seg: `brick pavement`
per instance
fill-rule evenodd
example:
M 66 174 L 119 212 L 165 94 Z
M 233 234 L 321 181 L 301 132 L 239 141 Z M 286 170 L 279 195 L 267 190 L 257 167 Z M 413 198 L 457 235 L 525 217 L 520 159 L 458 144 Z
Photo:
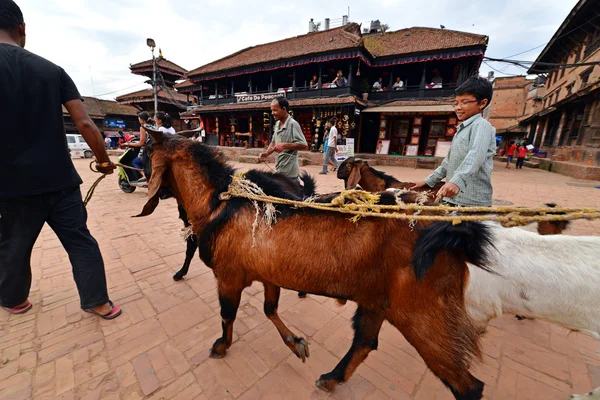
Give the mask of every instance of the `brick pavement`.
M 45 227 L 33 253 L 32 311 L 19 317 L 0 311 L 0 399 L 210 399 L 237 398 L 245 400 L 290 398 L 303 399 L 451 399 L 450 394 L 427 369 L 417 353 L 394 328 L 385 323 L 381 333 L 379 351 L 373 352 L 348 382 L 329 395 L 315 389 L 314 382 L 321 374 L 331 370 L 350 346 L 352 335 L 350 320 L 355 306 L 338 307 L 332 300 L 315 296 L 300 301 L 295 293 L 283 290 L 279 310 L 282 318 L 290 328 L 309 339 L 312 357 L 304 365 L 283 345 L 275 329 L 262 312 L 263 289 L 258 283 L 245 290 L 235 326 L 234 343 L 224 360 L 208 359 L 208 348 L 221 333 L 218 301 L 212 272 L 196 257 L 185 280 L 175 283 L 171 277 L 183 261 L 185 248 L 174 200 L 164 201 L 151 217 L 130 219 L 144 205 L 146 190 L 125 194 L 118 189 L 115 175 L 102 181 L 89 206 L 89 227 L 99 243 L 105 260 L 111 298 L 124 309 L 123 315 L 114 321 L 103 321 L 81 311 L 67 256 L 53 232 Z M 484 363 L 473 368 L 474 374 L 486 383 L 486 399 L 563 399 L 572 393 L 582 393 L 600 385 L 600 345 L 585 334 L 576 334 L 540 321 L 518 321 L 510 316 L 492 323 L 484 339 Z M 580 185 L 570 178 L 537 170 L 507 171 L 498 163 L 493 178 L 496 199 L 532 206 L 551 201 L 564 205 L 600 207 L 600 190 Z M 310 166 L 306 169 L 316 176 L 321 192 L 339 190 L 340 184 L 333 174 L 318 176 L 319 167 Z M 600 221 L 576 221 L 567 233 L 576 235 L 600 234 Z M 378 167 L 403 180 L 423 179 L 429 171 L 390 167 Z M 85 181 L 83 191 L 87 189 L 96 176 L 89 172 L 86 160 L 74 160 Z

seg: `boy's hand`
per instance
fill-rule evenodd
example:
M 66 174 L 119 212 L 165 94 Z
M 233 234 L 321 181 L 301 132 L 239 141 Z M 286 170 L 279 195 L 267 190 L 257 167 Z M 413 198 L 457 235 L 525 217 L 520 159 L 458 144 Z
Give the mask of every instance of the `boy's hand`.
M 409 190 L 413 190 L 418 189 L 425 187 L 428 187 L 427 183 L 425 181 L 421 181 L 416 183 L 411 187 L 410 186 Z
M 459 193 L 460 189 L 457 185 L 451 182 L 448 182 L 441 187 L 436 196 L 439 198 L 447 197 L 449 198 L 453 198 Z
M 284 151 L 284 146 L 281 144 L 277 144 L 275 147 L 275 151 L 279 153 L 283 151 Z

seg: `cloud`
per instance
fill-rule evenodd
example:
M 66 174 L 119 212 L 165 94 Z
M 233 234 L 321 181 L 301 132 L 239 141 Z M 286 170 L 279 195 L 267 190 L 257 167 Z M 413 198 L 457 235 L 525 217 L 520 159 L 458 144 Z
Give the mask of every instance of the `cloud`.
M 350 19 L 366 26 L 375 19 L 388 24 L 393 30 L 414 26 L 438 27 L 442 23 L 446 28 L 488 35 L 490 39 L 486 54 L 495 57 L 505 57 L 547 42 L 575 4 L 577 0 L 493 0 L 489 1 L 457 0 L 451 2 L 435 0 L 416 6 L 414 0 L 373 0 L 369 2 L 349 0 L 343 5 L 314 0 L 267 3 L 236 0 L 214 0 L 210 2 L 192 2 L 185 0 L 84 0 L 74 1 L 52 0 L 16 0 L 23 11 L 27 25 L 27 49 L 60 65 L 71 75 L 83 95 L 94 95 L 115 92 L 102 97 L 111 98 L 130 91 L 142 89 L 146 78 L 132 75 L 129 70 L 130 64 L 150 59 L 151 53 L 145 43 L 146 37 L 152 37 L 162 50 L 165 57 L 187 69 L 192 69 L 228 55 L 243 48 L 306 33 L 310 18 L 321 21 L 330 16 L 333 23 L 340 21 L 350 5 Z M 526 72 L 518 67 L 507 67 L 503 64 L 489 64 L 510 74 Z M 527 60 L 534 60 L 541 48 L 518 57 Z M 485 74 L 490 68 L 484 64 L 480 71 Z

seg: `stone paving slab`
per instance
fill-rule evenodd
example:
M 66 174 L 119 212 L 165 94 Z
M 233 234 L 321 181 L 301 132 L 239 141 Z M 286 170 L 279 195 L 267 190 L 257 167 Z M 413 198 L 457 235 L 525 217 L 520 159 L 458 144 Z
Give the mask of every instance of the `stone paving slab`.
M 427 369 L 416 352 L 392 326 L 383 324 L 378 351 L 372 353 L 351 379 L 330 395 L 315 389 L 314 382 L 321 374 L 330 371 L 349 348 L 352 339 L 351 320 L 355 305 L 340 307 L 331 299 L 311 295 L 302 301 L 294 292 L 282 290 L 279 312 L 290 328 L 309 339 L 312 357 L 304 365 L 282 344 L 275 329 L 262 312 L 263 289 L 258 283 L 245 290 L 235 326 L 234 343 L 223 360 L 208 359 L 208 349 L 221 332 L 215 278 L 196 256 L 192 262 L 189 275 L 181 282 L 171 280 L 184 258 L 185 246 L 174 200 L 167 200 L 149 217 L 132 219 L 145 202 L 146 191 L 141 189 L 131 194 L 120 192 L 115 174 L 100 184 L 89 206 L 89 228 L 98 241 L 105 260 L 111 298 L 123 308 L 123 315 L 114 321 L 104 321 L 81 311 L 67 256 L 53 232 L 46 226 L 35 246 L 32 258 L 33 280 L 31 297 L 34 307 L 29 313 L 17 316 L 0 311 L 0 399 L 230 399 L 452 399 L 451 395 Z M 493 322 L 483 338 L 484 362 L 473 367 L 474 374 L 487 383 L 485 394 L 487 399 L 566 399 L 569 394 L 586 392 L 600 385 L 600 344 L 587 335 L 574 333 L 541 321 L 520 321 L 508 316 Z M 561 205 L 600 207 L 600 190 L 590 187 L 570 186 L 571 178 L 538 170 L 506 170 L 497 162 L 493 176 L 496 200 L 527 206 L 536 206 L 546 202 L 555 202 Z M 319 192 L 341 190 L 341 183 L 334 174 L 318 175 L 319 166 L 307 166 L 307 170 L 317 178 Z M 425 177 L 429 171 L 394 167 L 377 167 L 405 181 L 415 181 Z M 576 221 L 566 233 L 574 235 L 600 235 L 600 221 Z M 74 160 L 85 182 L 82 188 L 84 193 L 97 176 L 89 171 L 86 160 Z

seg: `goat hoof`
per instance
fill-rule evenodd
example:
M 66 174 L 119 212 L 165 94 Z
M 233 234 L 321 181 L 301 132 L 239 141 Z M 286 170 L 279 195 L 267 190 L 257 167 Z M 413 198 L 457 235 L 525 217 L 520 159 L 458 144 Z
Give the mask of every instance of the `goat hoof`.
M 577 400 L 595 400 L 600 399 L 600 387 L 599 387 L 588 393 L 584 394 L 575 394 L 570 396 L 570 399 Z
M 305 292 L 298 292 L 298 297 L 301 298 L 305 298 L 307 297 L 307 293 Z
M 304 338 L 298 338 L 294 336 L 290 335 L 286 339 L 285 341 L 287 345 L 297 357 L 301 359 L 303 364 L 310 355 L 308 343 Z
M 215 359 L 219 359 L 223 358 L 226 354 L 227 347 L 224 340 L 220 338 L 216 340 L 211 349 L 209 357 Z
M 309 347 L 307 342 L 302 338 L 301 337 L 297 343 L 296 355 L 301 359 L 304 364 L 309 356 Z
M 173 280 L 175 281 L 179 281 L 183 279 L 184 275 L 179 272 L 178 272 L 174 275 L 173 276 Z
M 331 377 L 330 378 L 331 373 L 327 374 L 325 374 L 320 377 L 315 383 L 316 387 L 328 393 L 333 391 L 337 385 L 343 384 L 341 383 L 343 382 L 339 382 L 335 379 Z

